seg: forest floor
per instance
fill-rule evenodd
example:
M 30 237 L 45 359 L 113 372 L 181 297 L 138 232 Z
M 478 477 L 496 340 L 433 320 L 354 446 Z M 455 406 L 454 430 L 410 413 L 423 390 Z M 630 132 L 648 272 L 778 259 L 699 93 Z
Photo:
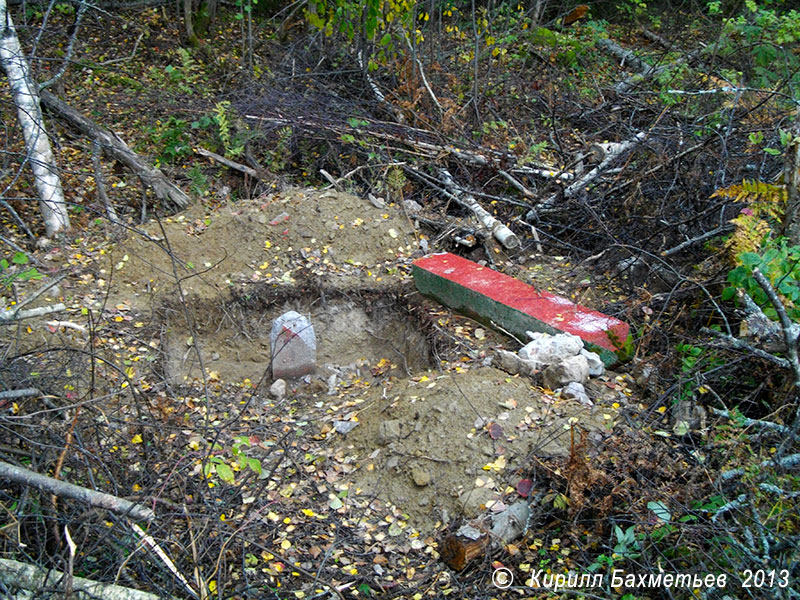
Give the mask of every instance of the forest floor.
M 87 18 L 73 66 L 56 91 L 66 102 L 113 131 L 193 195 L 194 203 L 183 211 L 160 205 L 122 165 L 104 159 L 100 171 L 92 164 L 92 141 L 49 118 L 74 227 L 68 235 L 40 248 L 29 244 L 25 231 L 3 210 L 3 235 L 28 253 L 41 278 L 10 280 L 4 293 L 20 300 L 56 276 L 64 278 L 28 307 L 64 302 L 67 310 L 0 328 L 0 381 L 6 390 L 35 385 L 45 395 L 0 402 L 5 435 L 0 456 L 62 479 L 140 502 L 157 512 L 147 531 L 174 565 L 145 547 L 126 519 L 64 500 L 21 500 L 8 488 L 0 497 L 10 516 L 0 530 L 2 555 L 64 570 L 67 552 L 64 524 L 77 544 L 74 574 L 168 595 L 204 598 L 560 597 L 523 584 L 532 573 L 642 572 L 686 568 L 701 551 L 711 566 L 728 550 L 709 546 L 712 513 L 726 502 L 716 486 L 718 473 L 746 455 L 755 462 L 769 457 L 770 444 L 748 450 L 739 431 L 723 418 L 675 430 L 677 397 L 710 398 L 711 379 L 693 379 L 691 357 L 726 375 L 726 358 L 693 347 L 695 330 L 718 321 L 699 290 L 718 290 L 726 272 L 719 240 L 711 239 L 710 256 L 690 255 L 658 272 L 618 268 L 635 240 L 653 242 L 650 258 L 698 233 L 685 226 L 737 214 L 720 200 L 696 208 L 697 187 L 722 154 L 709 150 L 672 179 L 673 139 L 653 141 L 647 155 L 665 163 L 630 163 L 636 186 L 611 178 L 611 201 L 601 210 L 570 201 L 561 222 L 540 222 L 545 252 L 518 210 L 489 195 L 481 200 L 523 236 L 522 247 L 508 252 L 489 240 L 467 249 L 459 241 L 474 223 L 440 197 L 427 203 L 398 167 L 405 159 L 378 165 L 373 200 L 352 180 L 339 192 L 317 175 L 321 165 L 342 175 L 392 145 L 337 130 L 344 75 L 321 85 L 297 81 L 294 69 L 313 71 L 309 53 L 286 73 L 288 53 L 267 24 L 253 74 L 242 68 L 239 20 L 220 17 L 208 44 L 189 50 L 181 46 L 177 20 L 164 8 Z M 533 380 L 503 372 L 490 361 L 497 349 L 518 350 L 521 342 L 418 295 L 411 277 L 412 260 L 432 251 L 455 251 L 533 285 L 630 322 L 639 344 L 634 359 L 587 383 L 592 408 L 561 397 Z M 598 58 L 602 66 L 545 76 L 564 56 L 531 54 L 524 67 L 546 69 L 524 84 L 536 92 L 542 127 L 558 110 L 570 115 L 539 155 L 570 154 L 623 123 L 622 109 L 573 82 L 615 77 L 615 60 Z M 269 331 L 273 319 L 290 309 L 310 316 L 317 338 L 317 373 L 289 383 L 285 397 L 271 395 Z M 499 63 L 487 73 L 487 120 L 480 133 L 483 151 L 522 144 L 510 122 L 533 122 L 514 97 L 516 71 Z M 530 502 L 534 515 L 524 536 L 505 545 L 493 544 L 466 567 L 452 555 L 451 534 L 466 521 L 486 529 L 491 518 L 519 501 Z M 247 116 L 303 109 L 330 119 L 330 137 L 297 123 L 260 133 Z M 201 146 L 246 161 L 244 146 L 258 150 L 258 180 L 194 152 Z M 756 397 L 783 390 L 777 376 L 721 379 L 718 390 L 745 386 Z M 652 187 L 661 175 L 689 198 L 694 215 L 683 218 Z M 55 11 L 38 55 L 56 54 L 70 16 Z M 111 224 L 98 195 L 97 178 L 103 179 L 125 226 Z M 651 116 L 654 131 L 667 113 L 647 99 L 630 114 Z M 493 572 L 509 567 L 519 585 L 506 592 L 493 585 Z M 34 202 L 8 201 L 27 224 L 37 223 Z M 31 183 L 21 176 L 7 187 L 9 199 L 31 196 Z M 634 598 L 605 583 L 585 596 Z M 430 70 L 457 95 L 457 80 L 436 63 Z M 441 130 L 453 131 L 465 114 L 447 109 Z M 11 132 L 5 150 L 22 152 L 22 140 Z M 11 101 L 4 90 L 3 119 L 12 123 Z M 0 243 L 0 256 L 13 263 L 15 248 Z M 278 82 L 291 80 L 294 89 L 277 93 Z M 420 97 L 403 108 L 423 113 Z M 424 204 L 418 213 L 409 210 L 408 199 Z M 768 418 L 789 421 L 779 408 Z M 298 102 L 307 84 L 309 105 Z M 758 372 L 744 358 L 738 368 Z M 754 400 L 759 418 L 769 410 Z M 596 102 L 596 111 L 574 105 Z

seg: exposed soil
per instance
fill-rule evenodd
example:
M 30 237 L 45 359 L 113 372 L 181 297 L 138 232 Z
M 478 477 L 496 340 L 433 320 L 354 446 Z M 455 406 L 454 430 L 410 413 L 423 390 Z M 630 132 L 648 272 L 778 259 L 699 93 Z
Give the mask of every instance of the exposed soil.
M 387 274 L 405 262 L 417 248 L 413 225 L 394 205 L 378 210 L 366 200 L 337 192 L 292 189 L 256 199 L 237 202 L 211 212 L 197 204 L 181 214 L 144 227 L 144 235 L 133 235 L 114 252 L 117 268 L 114 274 L 114 295 L 133 302 L 138 310 L 151 309 L 176 294 L 175 281 L 179 277 L 183 295 L 203 302 L 227 297 L 232 287 L 258 283 L 289 285 L 296 283 L 298 275 L 303 269 L 330 287 L 350 287 L 385 283 Z
M 411 260 L 421 255 L 413 222 L 394 204 L 379 210 L 365 200 L 347 194 L 296 189 L 206 212 L 198 206 L 145 228 L 144 235 L 132 235 L 113 252 L 112 301 L 128 301 L 132 311 L 160 323 L 164 375 L 173 384 L 199 379 L 201 362 L 210 378 L 226 382 L 269 381 L 269 335 L 272 319 L 290 309 L 310 316 L 318 344 L 318 371 L 312 376 L 289 383 L 289 393 L 314 412 L 327 405 L 324 431 L 336 456 L 353 465 L 351 476 L 357 494 L 372 495 L 395 506 L 414 528 L 428 532 L 458 516 L 475 516 L 487 510 L 503 510 L 503 496 L 535 456 L 568 456 L 574 431 L 589 431 L 597 440 L 616 423 L 615 392 L 598 385 L 590 391 L 598 404 L 591 408 L 558 397 L 531 382 L 488 366 L 494 347 L 518 348 L 517 342 L 497 332 L 490 331 L 419 296 L 409 278 Z M 560 291 L 581 274 L 539 260 L 522 267 L 518 262 L 507 264 L 509 272 L 539 286 Z
M 611 407 L 612 395 L 591 408 L 552 395 L 525 378 L 513 377 L 490 366 L 462 371 L 428 372 L 424 375 L 371 389 L 357 415 L 359 426 L 346 436 L 341 450 L 359 466 L 354 475 L 358 493 L 375 495 L 390 502 L 407 515 L 415 528 L 427 532 L 460 516 L 475 517 L 489 509 L 497 512 L 504 509 L 503 498 L 529 466 L 534 457 L 569 456 L 573 428 L 588 431 L 596 442 L 614 425 L 618 413 Z

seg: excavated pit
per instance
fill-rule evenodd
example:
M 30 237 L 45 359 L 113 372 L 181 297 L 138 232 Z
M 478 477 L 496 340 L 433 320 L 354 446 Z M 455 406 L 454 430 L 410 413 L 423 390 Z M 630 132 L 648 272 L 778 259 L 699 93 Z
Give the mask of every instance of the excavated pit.
M 227 382 L 260 379 L 269 366 L 271 354 L 269 338 L 272 320 L 287 311 L 293 310 L 310 318 L 317 341 L 317 375 L 324 377 L 332 373 L 368 375 L 370 367 L 385 358 L 388 366 L 380 373 L 407 376 L 433 367 L 435 350 L 429 325 L 417 306 L 409 302 L 403 291 L 360 289 L 345 291 L 333 289 L 262 286 L 234 296 L 224 303 L 189 302 L 188 312 L 194 324 L 194 331 L 187 323 L 186 311 L 171 307 L 164 311 L 166 325 L 163 346 L 166 352 L 165 371 L 170 382 L 180 383 L 200 376 L 201 359 L 207 373 L 213 372 Z

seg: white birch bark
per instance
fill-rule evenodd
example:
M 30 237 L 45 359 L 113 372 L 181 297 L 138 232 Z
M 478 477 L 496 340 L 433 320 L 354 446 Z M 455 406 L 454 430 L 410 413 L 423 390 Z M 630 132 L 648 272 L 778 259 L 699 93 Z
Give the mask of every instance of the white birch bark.
M 40 209 L 48 238 L 69 227 L 69 220 L 62 188 L 53 153 L 44 126 L 38 94 L 30 79 L 27 61 L 21 49 L 11 16 L 8 12 L 6 0 L 0 0 L 0 64 L 7 75 L 14 104 L 16 105 L 27 151 L 26 161 L 30 162 L 38 195 L 40 200 Z

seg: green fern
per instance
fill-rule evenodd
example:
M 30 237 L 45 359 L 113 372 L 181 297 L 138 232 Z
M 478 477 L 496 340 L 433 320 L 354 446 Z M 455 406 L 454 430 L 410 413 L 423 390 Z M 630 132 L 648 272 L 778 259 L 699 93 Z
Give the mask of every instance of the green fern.
M 741 264 L 740 256 L 744 253 L 755 252 L 759 249 L 772 230 L 771 224 L 780 223 L 783 218 L 788 197 L 788 191 L 785 186 L 756 181 L 743 180 L 741 184 L 735 184 L 715 191 L 711 197 L 729 198 L 735 202 L 748 204 L 732 222 L 736 227 L 734 232 L 726 242 L 725 247 L 735 264 Z
M 214 108 L 214 120 L 217 124 L 219 137 L 224 149 L 225 155 L 231 159 L 241 154 L 244 150 L 244 145 L 238 137 L 233 134 L 234 127 L 231 122 L 230 114 L 231 110 L 231 103 L 228 101 L 223 101 L 216 104 Z

